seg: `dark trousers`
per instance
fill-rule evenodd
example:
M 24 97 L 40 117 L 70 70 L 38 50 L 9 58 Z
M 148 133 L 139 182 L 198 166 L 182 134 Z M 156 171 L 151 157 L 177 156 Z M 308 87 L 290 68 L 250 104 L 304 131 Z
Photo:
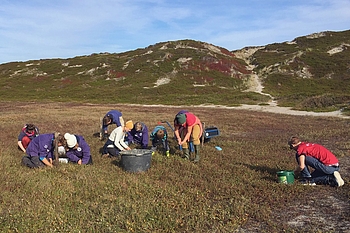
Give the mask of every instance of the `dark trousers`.
M 90 158 L 87 164 L 85 165 L 92 165 L 93 164 L 92 157 L 91 155 Z
M 36 168 L 45 167 L 45 164 L 40 160 L 39 156 L 23 156 L 22 159 L 22 164 L 25 166 L 32 168 Z
M 167 139 L 163 141 L 163 140 L 156 138 L 152 141 L 152 149 L 154 150 L 161 146 L 162 146 L 164 151 L 169 151 L 170 149 L 169 144 Z
M 107 154 L 107 153 L 112 156 L 118 156 L 120 151 L 116 146 L 115 148 L 114 142 L 108 139 L 104 145 L 103 148 L 103 154 Z M 110 147 L 108 148 L 109 145 L 113 145 L 113 147 Z

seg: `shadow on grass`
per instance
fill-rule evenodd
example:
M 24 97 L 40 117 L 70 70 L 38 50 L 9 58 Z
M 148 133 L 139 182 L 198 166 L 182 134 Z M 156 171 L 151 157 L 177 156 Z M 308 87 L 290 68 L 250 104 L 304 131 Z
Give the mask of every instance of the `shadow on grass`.
M 242 165 L 247 167 L 252 170 L 263 173 L 267 172 L 271 175 L 269 176 L 262 177 L 264 180 L 273 181 L 275 182 L 277 177 L 277 173 L 279 170 L 277 169 L 265 166 L 256 165 L 248 164 L 242 164 Z

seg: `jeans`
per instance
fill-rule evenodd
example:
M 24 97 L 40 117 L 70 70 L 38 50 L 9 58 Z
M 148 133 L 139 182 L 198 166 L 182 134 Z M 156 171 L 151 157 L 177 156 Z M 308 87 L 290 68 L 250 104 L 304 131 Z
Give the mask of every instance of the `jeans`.
M 112 156 L 118 156 L 120 151 L 114 144 L 114 142 L 109 139 L 108 139 L 104 145 L 103 147 L 103 151 L 102 154 L 108 154 Z
M 305 156 L 305 168 L 301 171 L 301 175 L 303 178 L 310 179 L 311 182 L 314 182 L 318 184 L 323 184 L 327 185 L 328 184 L 332 184 L 334 178 L 333 174 L 335 171 L 339 171 L 339 166 L 329 166 L 325 165 L 315 158 L 310 156 Z M 310 173 L 309 166 L 315 169 L 310 175 Z M 298 163 L 299 165 L 299 157 L 296 158 Z

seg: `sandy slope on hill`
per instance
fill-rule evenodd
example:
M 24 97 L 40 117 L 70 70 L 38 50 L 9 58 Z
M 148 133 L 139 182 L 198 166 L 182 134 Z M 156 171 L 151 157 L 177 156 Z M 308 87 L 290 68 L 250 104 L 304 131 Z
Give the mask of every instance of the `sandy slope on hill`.
M 210 105 L 180 106 L 158 105 L 144 105 L 132 104 L 128 104 L 126 105 L 137 106 L 152 107 L 181 108 L 185 109 L 189 107 L 194 108 L 217 108 L 234 109 L 249 110 L 254 111 L 267 112 L 279 114 L 283 114 L 299 116 L 308 116 L 331 117 L 337 117 L 345 119 L 350 119 L 350 116 L 341 115 L 343 114 L 340 110 L 331 112 L 315 112 L 301 111 L 293 110 L 289 107 L 281 107 L 272 103 L 269 105 L 248 105 L 244 104 L 240 106 L 231 107 L 218 105 Z

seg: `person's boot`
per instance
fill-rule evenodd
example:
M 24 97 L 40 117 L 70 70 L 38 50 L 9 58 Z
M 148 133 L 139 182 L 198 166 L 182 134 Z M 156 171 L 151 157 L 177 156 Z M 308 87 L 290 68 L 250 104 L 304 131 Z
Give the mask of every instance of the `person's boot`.
M 195 157 L 194 162 L 199 162 L 200 158 L 200 152 L 199 154 L 200 150 L 200 145 L 194 145 L 195 153 Z
M 189 159 L 190 159 L 190 155 L 189 150 L 188 148 L 183 148 L 183 154 L 184 158 Z

